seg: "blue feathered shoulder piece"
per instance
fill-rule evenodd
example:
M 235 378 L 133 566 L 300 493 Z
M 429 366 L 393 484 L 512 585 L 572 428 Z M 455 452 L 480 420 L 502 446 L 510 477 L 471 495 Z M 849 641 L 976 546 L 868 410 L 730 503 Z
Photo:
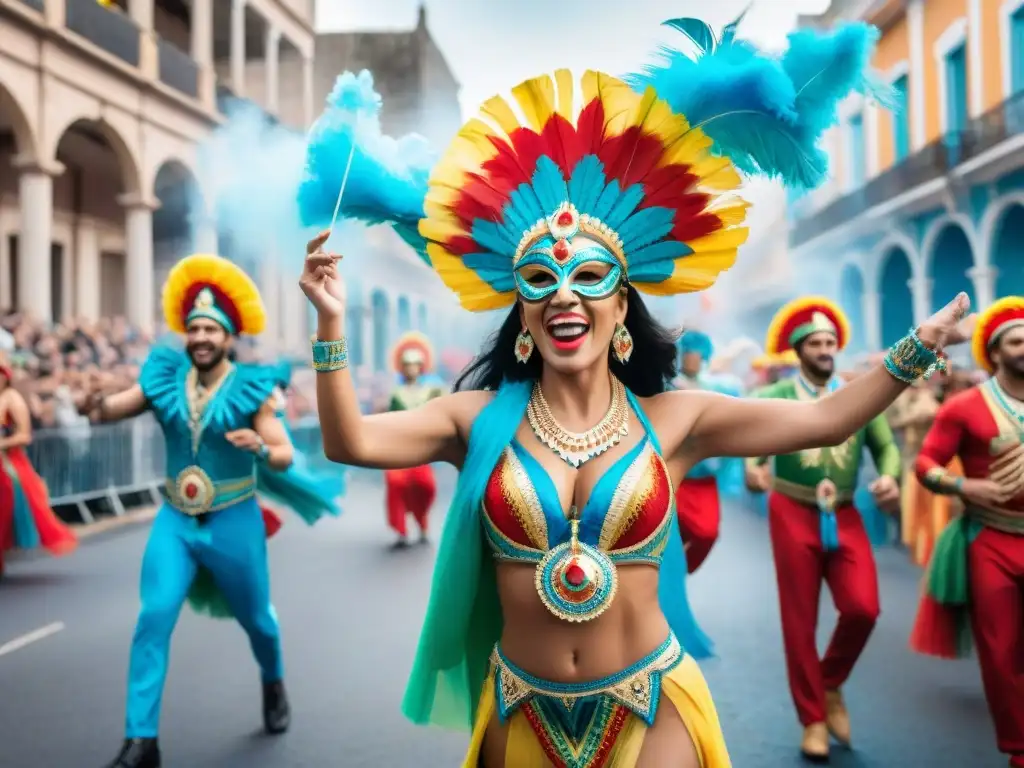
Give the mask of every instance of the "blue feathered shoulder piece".
M 344 180 L 344 189 L 339 216 L 371 224 L 388 223 L 423 255 L 426 249 L 417 232 L 418 221 L 422 218 L 428 178 L 437 157 L 423 136 L 410 134 L 397 139 L 383 134 L 380 121 L 382 98 L 375 89 L 371 72 L 364 70 L 358 74 L 346 72 L 339 76 L 326 102 L 325 109 L 308 134 L 304 177 L 298 191 L 299 215 L 304 226 L 325 226 L 330 224 Z
M 891 109 L 895 104 L 891 90 L 870 72 L 870 60 L 879 36 L 878 29 L 860 22 L 841 25 L 828 33 L 803 28 L 788 36 L 788 49 L 780 56 L 771 55 L 736 37 L 742 16 L 724 28 L 720 38 L 706 22 L 688 17 L 664 22 L 687 38 L 693 51 L 687 52 L 668 46 L 661 47 L 657 62 L 624 78 L 636 91 L 651 87 L 677 111 L 712 139 L 716 153 L 730 158 L 738 169 L 749 174 L 781 179 L 786 185 L 803 189 L 815 188 L 828 176 L 828 157 L 818 146 L 824 132 L 838 121 L 838 104 L 856 91 Z

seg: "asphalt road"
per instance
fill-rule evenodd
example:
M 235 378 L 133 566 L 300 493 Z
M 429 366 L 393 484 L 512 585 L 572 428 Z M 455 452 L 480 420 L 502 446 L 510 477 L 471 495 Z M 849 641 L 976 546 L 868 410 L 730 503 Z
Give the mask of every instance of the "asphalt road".
M 429 587 L 433 553 L 430 546 L 392 554 L 383 520 L 382 489 L 374 476 L 352 479 L 343 517 L 309 529 L 293 516 L 270 545 L 275 599 L 282 627 L 294 726 L 286 736 L 272 739 L 261 735 L 258 675 L 243 632 L 232 623 L 199 618 L 185 609 L 175 634 L 160 738 L 167 768 L 451 767 L 460 765 L 466 735 L 412 727 L 397 711 Z M 88 540 L 70 559 L 12 558 L 0 590 L 0 765 L 4 768 L 99 768 L 112 758 L 120 744 L 128 648 L 137 609 L 137 576 L 148 527 L 134 526 Z M 832 765 L 849 768 L 1001 768 L 974 661 L 944 662 L 913 656 L 906 648 L 919 574 L 897 550 L 878 553 L 884 615 L 846 691 L 857 751 L 834 753 Z M 691 585 L 694 609 L 719 646 L 720 658 L 704 664 L 736 768 L 787 768 L 802 764 L 796 753 L 799 731 L 785 682 L 775 590 L 764 522 L 735 503 L 725 511 L 723 538 Z M 44 627 L 53 633 L 13 650 L 10 642 Z M 822 643 L 834 618 L 830 604 L 822 610 Z

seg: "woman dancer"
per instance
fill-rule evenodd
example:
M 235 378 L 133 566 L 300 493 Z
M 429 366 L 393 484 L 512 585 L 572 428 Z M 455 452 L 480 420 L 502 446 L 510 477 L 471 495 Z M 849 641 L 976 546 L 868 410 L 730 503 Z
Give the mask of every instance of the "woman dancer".
M 359 409 L 344 345 L 345 292 L 335 255 L 321 250 L 329 231 L 309 242 L 301 286 L 319 314 L 313 355 L 326 456 L 345 463 L 388 470 L 444 460 L 460 468 L 459 485 L 442 534 L 429 610 L 403 709 L 414 722 L 474 726 L 465 766 L 637 766 L 722 768 L 730 762 L 710 694 L 693 657 L 710 651 L 686 604 L 686 565 L 673 506 L 671 481 L 708 456 L 744 456 L 792 451 L 840 442 L 883 410 L 914 379 L 936 364 L 942 344 L 962 338 L 956 323 L 967 304 L 963 295 L 898 344 L 880 367 L 826 398 L 807 402 L 733 399 L 702 391 L 664 391 L 675 372 L 675 340 L 648 314 L 637 289 L 664 295 L 707 288 L 735 259 L 746 204 L 719 194 L 740 184 L 730 160 L 710 154 L 712 141 L 648 91 L 642 95 L 603 73 L 582 75 L 582 111 L 575 113 L 572 75 L 563 70 L 513 89 L 527 127 L 501 98 L 485 103 L 485 118 L 466 125 L 433 174 L 420 227 L 432 265 L 468 310 L 513 307 L 461 390 L 411 410 L 363 417 Z
M 23 448 L 32 442 L 31 418 L 27 404 L 21 394 L 12 386 L 13 372 L 5 365 L 0 364 L 0 577 L 4 571 L 4 552 L 10 548 L 32 549 L 42 546 L 55 556 L 67 555 L 77 547 L 77 540 L 74 534 L 50 509 L 48 492 L 45 484 L 29 462 Z

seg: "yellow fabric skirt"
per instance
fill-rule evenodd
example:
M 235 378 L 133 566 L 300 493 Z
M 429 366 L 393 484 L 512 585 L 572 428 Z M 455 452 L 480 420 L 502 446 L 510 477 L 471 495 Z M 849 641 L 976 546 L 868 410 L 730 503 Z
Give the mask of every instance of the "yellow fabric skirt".
M 674 706 L 688 730 L 700 761 L 701 768 L 731 768 L 731 763 L 711 693 L 696 661 L 686 655 L 675 668 L 665 674 L 662 681 L 660 706 Z M 509 720 L 505 759 L 505 768 L 550 768 L 551 764 L 524 714 L 518 709 Z M 643 720 L 630 713 L 606 764 L 607 768 L 634 768 L 639 757 L 647 727 Z M 496 704 L 493 675 L 489 675 L 484 685 L 474 724 L 472 739 L 462 768 L 477 768 L 486 730 L 495 714 Z

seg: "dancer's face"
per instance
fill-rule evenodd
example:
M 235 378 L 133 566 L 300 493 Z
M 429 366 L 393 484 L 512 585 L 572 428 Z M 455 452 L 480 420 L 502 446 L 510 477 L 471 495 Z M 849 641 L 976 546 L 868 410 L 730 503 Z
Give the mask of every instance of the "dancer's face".
M 546 297 L 537 301 L 521 300 L 519 304 L 521 320 L 532 336 L 544 363 L 563 373 L 581 372 L 606 361 L 616 326 L 625 321 L 627 306 L 627 292 L 619 277 L 611 274 L 619 268 L 604 262 L 592 261 L 580 265 L 574 270 L 571 280 L 559 280 L 544 270 L 522 271 L 521 277 L 536 289 L 555 288 Z M 587 286 L 599 288 L 593 297 L 585 297 Z M 609 278 L 617 283 L 613 291 L 607 292 Z
M 202 372 L 212 370 L 222 361 L 232 346 L 233 340 L 230 334 L 219 324 L 209 318 L 195 318 L 187 327 L 186 351 L 196 369 Z
M 699 375 L 703 366 L 703 358 L 699 353 L 693 352 L 687 352 L 682 355 L 681 362 L 682 373 L 689 378 L 693 378 Z
M 814 378 L 827 379 L 832 375 L 835 369 L 835 356 L 838 346 L 836 337 L 832 334 L 827 332 L 816 332 L 805 338 L 800 345 L 798 353 L 801 365 L 806 372 Z
M 417 362 L 404 362 L 402 365 L 402 373 L 403 377 L 406 381 L 411 383 L 416 381 L 422 375 L 422 365 Z
M 992 357 L 998 369 L 1005 374 L 1016 379 L 1024 379 L 1024 327 L 1015 327 L 1003 333 L 992 353 Z

